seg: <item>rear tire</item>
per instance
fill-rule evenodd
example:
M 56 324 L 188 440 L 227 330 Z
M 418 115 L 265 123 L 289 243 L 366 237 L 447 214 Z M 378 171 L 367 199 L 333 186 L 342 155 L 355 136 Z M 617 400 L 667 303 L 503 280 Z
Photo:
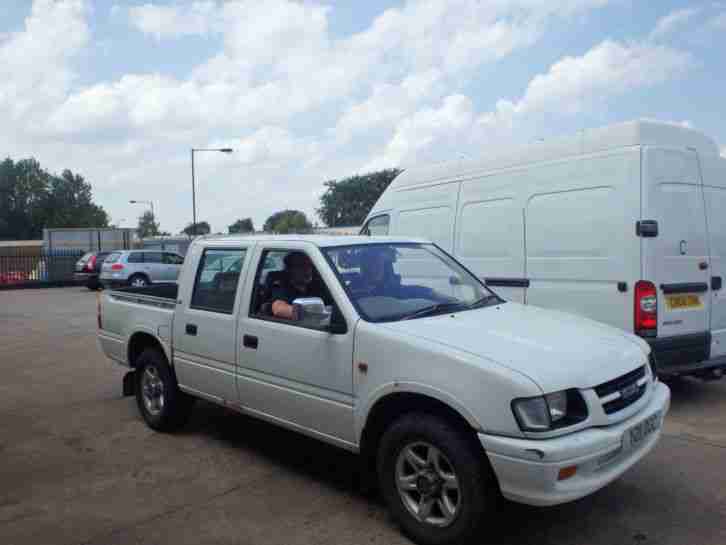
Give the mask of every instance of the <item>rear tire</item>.
M 411 413 L 401 417 L 385 432 L 380 445 L 377 462 L 381 490 L 388 507 L 404 533 L 418 544 L 443 545 L 466 542 L 474 538 L 486 523 L 490 527 L 496 525 L 500 496 L 496 479 L 484 452 L 473 439 L 443 418 L 429 414 Z
M 136 360 L 136 401 L 141 414 L 148 426 L 155 430 L 164 432 L 178 430 L 188 421 L 195 399 L 179 390 L 175 376 L 164 355 L 158 348 L 146 348 Z
M 134 274 L 129 278 L 128 282 L 129 286 L 133 287 L 137 287 L 139 288 L 148 286 L 150 284 L 149 279 L 145 275 L 141 274 Z

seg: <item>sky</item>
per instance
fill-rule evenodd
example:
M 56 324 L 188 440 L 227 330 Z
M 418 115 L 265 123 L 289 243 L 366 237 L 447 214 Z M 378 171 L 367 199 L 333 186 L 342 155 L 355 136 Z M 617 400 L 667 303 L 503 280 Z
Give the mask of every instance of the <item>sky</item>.
M 214 232 L 223 232 L 238 218 L 252 217 L 258 229 L 273 212 L 289 208 L 302 210 L 314 221 L 324 182 L 378 169 L 485 156 L 498 148 L 571 134 L 579 130 L 640 118 L 683 124 L 712 136 L 726 155 L 726 72 L 726 2 L 603 0 L 456 0 L 384 1 L 243 0 L 237 1 L 3 0 L 0 9 L 0 155 L 15 160 L 33 157 L 53 173 L 68 168 L 90 181 L 95 201 L 106 209 L 115 225 L 134 227 L 145 205 L 129 204 L 129 200 L 152 200 L 162 229 L 176 234 L 192 220 L 190 148 L 232 147 L 234 153 L 196 152 L 197 219 L 210 222 Z

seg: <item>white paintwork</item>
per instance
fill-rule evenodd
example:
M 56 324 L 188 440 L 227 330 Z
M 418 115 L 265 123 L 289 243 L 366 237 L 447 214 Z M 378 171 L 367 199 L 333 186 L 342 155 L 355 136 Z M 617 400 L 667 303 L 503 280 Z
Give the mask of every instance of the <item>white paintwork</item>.
M 639 279 L 653 282 L 658 288 L 658 339 L 712 331 L 711 365 L 726 365 L 718 356 L 726 356 L 726 289 L 701 293 L 702 309 L 668 311 L 660 284 L 709 283 L 712 276 L 725 277 L 726 239 L 726 163 L 712 139 L 692 129 L 645 121 L 638 121 L 582 132 L 572 137 L 534 144 L 496 154 L 485 159 L 409 167 L 393 181 L 370 212 L 369 219 L 390 215 L 389 233 L 398 236 L 424 236 L 436 241 L 482 278 L 529 279 L 529 287 L 503 287 L 492 284 L 494 290 L 509 300 L 574 313 L 632 332 L 634 328 L 634 286 Z M 637 238 L 634 228 L 639 220 L 658 220 L 660 232 L 657 238 Z M 421 222 L 409 211 L 421 209 L 438 212 L 433 222 L 421 212 Z M 625 293 L 617 288 L 622 281 L 628 286 Z M 707 271 L 699 267 L 702 261 L 709 264 Z M 452 236 L 442 230 L 452 225 Z
M 99 343 L 110 358 L 118 360 L 134 332 L 143 331 L 159 338 L 187 393 L 236 409 L 357 452 L 370 410 L 388 395 L 404 392 L 436 399 L 461 415 L 479 436 L 505 494 L 521 502 L 537 504 L 558 503 L 584 496 L 616 477 L 647 453 L 661 434 L 656 432 L 645 447 L 611 462 L 605 475 L 573 484 L 564 492 L 556 480 L 556 468 L 565 460 L 583 461 L 583 475 L 592 457 L 653 411 L 668 412 L 669 389 L 654 381 L 647 367 L 649 347 L 640 339 L 611 327 L 560 313 L 509 302 L 480 309 L 399 322 L 371 323 L 360 318 L 321 252 L 320 247 L 388 241 L 417 242 L 411 239 L 388 237 L 332 237 L 231 237 L 199 239 L 192 244 L 182 272 L 179 299 L 173 311 L 138 296 L 136 302 L 126 300 L 118 291 L 102 295 L 103 330 L 99 332 Z M 248 314 L 255 276 L 263 250 L 272 248 L 299 249 L 309 254 L 345 319 L 348 330 L 346 334 L 334 334 L 256 319 Z M 202 251 L 206 248 L 248 248 L 246 264 L 240 277 L 235 305 L 237 359 L 234 366 L 213 366 L 211 353 L 228 348 L 229 333 L 214 338 L 215 347 L 203 339 L 205 329 L 199 324 L 198 336 L 185 339 L 185 354 L 195 353 L 205 372 L 191 372 L 190 359 L 177 353 L 180 331 L 188 317 L 185 301 L 189 299 Z M 587 420 L 575 426 L 539 435 L 521 432 L 511 410 L 512 399 L 535 396 L 567 388 L 579 388 L 590 412 Z M 639 400 L 621 411 L 606 415 L 592 387 L 646 365 L 645 394 Z M 243 335 L 255 335 L 259 338 L 258 350 L 242 347 Z M 542 458 L 527 450 L 536 444 Z M 226 324 L 210 323 L 208 327 L 227 328 Z M 357 368 L 360 361 L 368 364 L 365 372 Z M 169 346 L 168 331 L 174 332 Z
M 702 157 L 700 164 L 702 171 L 709 236 L 710 264 L 710 277 L 720 277 L 726 281 L 726 159 L 719 156 Z M 726 286 L 720 290 L 711 292 L 711 311 L 710 324 L 712 336 L 711 357 L 726 356 Z

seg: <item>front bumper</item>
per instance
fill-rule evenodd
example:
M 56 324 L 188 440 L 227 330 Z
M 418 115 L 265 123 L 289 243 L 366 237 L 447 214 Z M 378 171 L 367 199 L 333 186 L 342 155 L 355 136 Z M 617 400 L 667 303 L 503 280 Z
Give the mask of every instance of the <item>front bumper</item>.
M 664 383 L 656 382 L 649 403 L 635 415 L 619 423 L 607 427 L 587 429 L 564 436 L 550 439 L 534 440 L 479 434 L 480 442 L 484 448 L 499 482 L 502 494 L 508 499 L 522 503 L 539 506 L 554 505 L 571 501 L 587 496 L 613 481 L 641 459 L 655 446 L 662 432 L 662 421 L 670 406 L 670 391 Z M 628 449 L 623 439 L 626 431 L 658 412 L 661 416 L 661 426 L 639 445 Z M 558 480 L 559 470 L 571 466 L 578 466 L 574 476 L 564 480 Z

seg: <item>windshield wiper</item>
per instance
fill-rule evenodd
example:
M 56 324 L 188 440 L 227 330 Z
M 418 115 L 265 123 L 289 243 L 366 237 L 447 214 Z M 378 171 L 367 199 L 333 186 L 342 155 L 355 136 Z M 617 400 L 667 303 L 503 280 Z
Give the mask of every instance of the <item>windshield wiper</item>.
M 493 294 L 489 294 L 475 301 L 466 307 L 469 309 L 480 308 L 487 305 L 490 301 L 495 300 L 497 304 L 505 301 L 497 295 Z
M 468 307 L 459 301 L 457 302 L 437 303 L 403 315 L 399 320 L 405 320 L 417 318 L 450 311 L 455 309 L 460 310 Z

